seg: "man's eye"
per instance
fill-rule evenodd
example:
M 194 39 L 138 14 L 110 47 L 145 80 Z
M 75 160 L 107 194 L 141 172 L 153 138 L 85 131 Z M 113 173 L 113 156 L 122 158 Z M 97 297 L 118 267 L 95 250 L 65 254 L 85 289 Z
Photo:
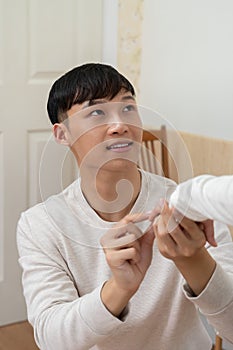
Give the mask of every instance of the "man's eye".
M 123 108 L 123 112 L 134 111 L 136 111 L 136 109 L 135 105 L 128 105 Z
M 93 111 L 89 114 L 92 116 L 97 116 L 104 115 L 104 111 L 99 109 Z

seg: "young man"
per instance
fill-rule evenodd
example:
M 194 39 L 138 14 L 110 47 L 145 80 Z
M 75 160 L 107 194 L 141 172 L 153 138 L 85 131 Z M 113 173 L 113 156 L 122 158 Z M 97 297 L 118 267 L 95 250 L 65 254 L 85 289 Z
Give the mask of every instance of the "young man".
M 177 349 L 182 350 L 211 349 L 211 341 L 202 324 L 196 307 L 200 307 L 212 324 L 228 338 L 232 337 L 232 326 L 228 322 L 232 310 L 232 268 L 233 264 L 232 243 L 226 227 L 220 224 L 215 225 L 218 244 L 217 249 L 206 245 L 205 234 L 197 224 L 185 218 L 170 231 L 171 211 L 165 203 L 159 218 L 152 224 L 151 211 L 158 205 L 161 198 L 168 199 L 175 188 L 174 182 L 138 169 L 137 161 L 142 135 L 142 126 L 133 88 L 129 81 L 112 67 L 100 64 L 86 64 L 70 71 L 55 82 L 50 92 L 48 103 L 48 111 L 56 140 L 70 147 L 79 165 L 80 177 L 60 194 L 55 196 L 23 213 L 18 226 L 19 261 L 23 269 L 23 284 L 29 319 L 34 328 L 36 342 L 42 350 L 79 350 L 89 349 L 128 350 Z

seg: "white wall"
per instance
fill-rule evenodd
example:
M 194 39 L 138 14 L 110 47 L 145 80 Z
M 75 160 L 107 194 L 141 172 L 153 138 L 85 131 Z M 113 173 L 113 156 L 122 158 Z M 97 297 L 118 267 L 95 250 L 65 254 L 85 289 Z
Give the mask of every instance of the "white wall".
M 103 39 L 102 40 L 103 44 L 102 51 L 102 62 L 117 67 L 117 50 L 118 36 L 117 38 L 118 32 L 118 0 L 103 0 L 103 31 L 102 35 Z
M 169 120 L 177 129 L 203 135 L 220 138 L 233 139 L 233 0 L 145 0 L 143 31 L 143 44 L 140 89 L 140 103 L 157 111 Z

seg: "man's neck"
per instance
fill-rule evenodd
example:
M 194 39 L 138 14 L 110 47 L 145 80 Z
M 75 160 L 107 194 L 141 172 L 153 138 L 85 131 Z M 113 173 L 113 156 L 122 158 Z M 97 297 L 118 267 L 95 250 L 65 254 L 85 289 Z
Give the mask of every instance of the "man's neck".
M 117 222 L 130 212 L 139 194 L 141 186 L 141 176 L 137 166 L 133 165 L 130 169 L 127 168 L 123 171 L 110 171 L 102 169 L 99 170 L 97 175 L 89 169 L 88 171 L 83 171 L 81 175 L 81 186 L 83 193 L 89 204 L 103 220 Z

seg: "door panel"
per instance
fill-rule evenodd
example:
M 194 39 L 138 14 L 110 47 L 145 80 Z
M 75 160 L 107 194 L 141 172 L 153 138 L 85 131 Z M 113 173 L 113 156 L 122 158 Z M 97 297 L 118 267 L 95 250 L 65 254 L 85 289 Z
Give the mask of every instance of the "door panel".
M 0 133 L 0 284 L 3 280 L 3 270 L 4 260 L 3 237 L 3 230 L 4 226 L 3 219 L 3 215 L 4 211 L 3 208 L 4 202 L 3 193 L 3 135 L 1 131 Z
M 102 0 L 0 0 L 0 311 L 0 325 L 19 321 L 26 318 L 25 302 L 22 294 L 21 281 L 21 271 L 18 265 L 18 256 L 16 244 L 16 226 L 21 212 L 50 195 L 59 191 L 74 179 L 75 167 L 73 159 L 64 147 L 56 145 L 51 138 L 51 128 L 46 111 L 47 96 L 51 85 L 56 78 L 73 67 L 88 61 L 101 61 L 102 43 Z M 40 160 L 43 153 L 43 161 Z

